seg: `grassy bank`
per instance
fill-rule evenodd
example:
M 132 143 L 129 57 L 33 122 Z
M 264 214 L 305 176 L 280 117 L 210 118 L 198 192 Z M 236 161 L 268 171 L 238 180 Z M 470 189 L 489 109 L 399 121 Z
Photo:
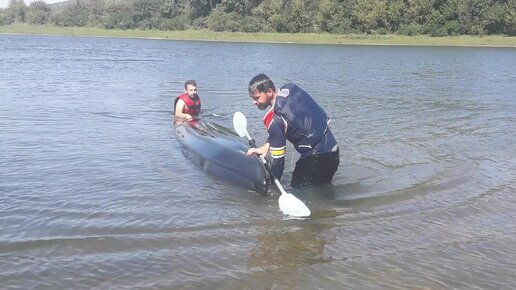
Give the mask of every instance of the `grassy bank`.
M 426 46 L 475 46 L 498 47 L 516 47 L 516 37 L 498 36 L 467 36 L 445 37 L 385 35 L 365 35 L 351 34 L 343 35 L 303 33 L 295 34 L 273 33 L 251 33 L 229 32 L 216 32 L 205 30 L 171 31 L 147 30 L 109 30 L 90 27 L 68 27 L 46 26 L 36 26 L 24 24 L 14 24 L 16 25 L 0 26 L 0 33 L 7 34 L 34 34 L 57 35 L 86 36 L 120 37 L 127 38 L 150 38 L 180 40 L 223 41 L 246 42 L 300 43 L 309 44 L 377 45 L 403 45 Z

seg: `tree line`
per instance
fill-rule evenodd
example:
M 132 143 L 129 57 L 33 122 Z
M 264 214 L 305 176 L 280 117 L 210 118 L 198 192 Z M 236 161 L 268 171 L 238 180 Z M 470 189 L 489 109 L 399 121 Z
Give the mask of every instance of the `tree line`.
M 65 27 L 76 26 L 90 26 L 108 29 L 147 29 L 170 30 L 207 29 L 215 31 L 246 32 L 317 33 L 347 34 L 351 33 L 447 36 L 460 35 L 484 35 L 501 34 L 516 36 L 516 0 L 124 0 L 72 0 L 58 4 L 47 4 L 42 1 L 33 1 L 27 6 L 23 0 L 10 0 L 8 7 L 0 10 L 0 26 L 14 23 L 47 24 Z

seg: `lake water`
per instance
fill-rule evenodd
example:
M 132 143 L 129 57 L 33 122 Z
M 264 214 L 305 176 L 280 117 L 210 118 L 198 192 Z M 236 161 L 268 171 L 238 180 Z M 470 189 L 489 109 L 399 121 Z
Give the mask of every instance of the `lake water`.
M 0 288 L 7 289 L 508 289 L 516 287 L 516 48 L 459 48 L 380 46 L 342 46 L 203 42 L 67 37 L 0 35 Z M 291 80 L 313 95 L 332 118 L 331 127 L 341 147 L 341 164 L 332 185 L 317 189 L 289 190 L 305 201 L 313 213 L 309 220 L 291 220 L 282 215 L 277 206 L 277 193 L 264 197 L 210 176 L 184 158 L 174 134 L 171 115 L 174 97 L 182 92 L 185 79 L 197 79 L 205 118 L 231 128 L 231 115 L 238 110 L 247 114 L 250 132 L 260 144 L 267 137 L 261 120 L 263 111 L 258 111 L 247 94 L 247 82 L 260 71 L 269 75 L 278 86 Z M 283 184 L 288 185 L 297 156 L 289 145 Z

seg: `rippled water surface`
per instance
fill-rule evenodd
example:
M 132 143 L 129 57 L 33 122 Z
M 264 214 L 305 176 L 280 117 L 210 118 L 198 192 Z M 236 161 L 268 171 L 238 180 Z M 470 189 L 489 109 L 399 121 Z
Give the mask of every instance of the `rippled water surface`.
M 372 289 L 510 289 L 516 287 L 516 201 L 516 49 L 485 48 L 390 47 L 259 44 L 0 35 L 0 288 L 15 289 Z M 341 147 L 341 165 L 330 187 L 291 191 L 307 203 L 313 214 L 309 220 L 287 220 L 278 210 L 276 193 L 264 197 L 210 176 L 184 158 L 174 135 L 171 114 L 174 95 L 181 93 L 184 80 L 197 79 L 206 118 L 230 128 L 232 112 L 244 111 L 255 139 L 262 141 L 267 137 L 261 121 L 262 113 L 253 106 L 246 89 L 248 81 L 258 72 L 268 73 L 278 85 L 292 80 L 313 95 L 332 117 L 331 127 Z M 284 181 L 289 180 L 297 157 L 289 146 Z

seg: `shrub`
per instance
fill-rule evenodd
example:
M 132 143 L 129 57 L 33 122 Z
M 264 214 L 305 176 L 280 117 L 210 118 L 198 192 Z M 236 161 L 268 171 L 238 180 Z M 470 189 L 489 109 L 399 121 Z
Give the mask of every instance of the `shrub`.
M 157 28 L 161 30 L 175 31 L 179 30 L 183 30 L 187 29 L 189 24 L 186 15 L 183 15 L 172 18 L 164 19 L 161 19 L 159 23 Z
M 456 20 L 452 20 L 450 21 L 446 21 L 442 29 L 446 35 L 453 35 L 453 36 L 461 34 L 460 33 L 461 26 L 460 23 Z
M 242 18 L 240 22 L 241 22 L 241 28 L 243 32 L 250 32 L 248 33 L 266 31 L 266 23 L 257 17 L 251 16 L 247 16 L 249 17 Z
M 207 28 L 206 19 L 206 17 L 198 17 L 200 18 L 193 19 L 192 24 L 192 28 L 197 29 L 203 29 Z
M 206 24 L 209 29 L 215 31 L 229 31 L 233 32 L 238 31 L 242 31 L 241 26 L 239 21 L 238 21 L 241 17 L 237 14 L 233 12 L 229 13 L 225 13 L 222 9 L 215 9 L 212 14 L 210 14 L 206 20 Z
M 88 23 L 89 12 L 86 6 L 82 5 L 81 2 L 74 2 L 74 3 L 66 5 L 61 12 L 53 16 L 52 22 L 59 26 L 69 27 L 76 26 L 84 26 Z
M 119 12 L 115 12 L 110 14 L 104 19 L 103 24 L 103 28 L 110 29 L 133 29 L 137 26 L 136 25 L 133 18 L 131 13 L 127 11 L 121 11 Z
M 50 18 L 50 6 L 44 2 L 42 1 L 36 1 L 32 2 L 27 10 L 26 19 L 28 23 L 35 24 L 44 24 L 49 22 Z
M 0 9 L 0 25 L 6 25 L 7 23 L 7 21 L 4 10 L 2 9 Z
M 412 24 L 401 24 L 397 32 L 401 35 L 412 36 L 418 35 L 422 33 L 421 25 L 414 23 L 410 23 Z

